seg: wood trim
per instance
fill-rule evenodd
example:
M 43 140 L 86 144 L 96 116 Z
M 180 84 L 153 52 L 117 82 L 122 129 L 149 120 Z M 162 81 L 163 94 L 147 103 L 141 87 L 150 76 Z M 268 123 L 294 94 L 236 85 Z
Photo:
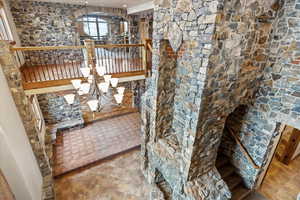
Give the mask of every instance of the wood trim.
M 118 78 L 129 77 L 134 76 L 145 75 L 148 73 L 145 71 L 138 71 L 134 72 L 125 72 L 114 74 L 112 74 L 113 79 L 114 78 Z
M 245 147 L 241 142 L 237 136 L 235 134 L 232 129 L 231 129 L 227 127 L 228 128 L 226 128 L 229 133 L 230 133 L 237 143 L 241 148 L 242 152 L 246 157 L 247 159 L 252 165 L 255 169 L 260 169 L 260 168 L 255 162 Z
M 86 80 L 85 78 L 71 78 L 73 79 L 55 80 L 49 81 L 35 82 L 27 83 L 23 81 L 23 86 L 24 90 L 40 89 L 41 88 L 53 87 L 67 85 L 71 84 L 71 80 L 77 79 Z M 112 77 L 115 78 L 133 77 L 134 76 L 146 75 L 146 71 L 138 71 L 134 72 L 125 72 L 116 74 L 112 74 Z
M 11 47 L 11 51 L 31 51 L 48 50 L 52 50 L 69 49 L 82 49 L 86 47 L 84 46 L 40 46 L 36 47 Z
M 147 43 L 147 46 L 151 53 L 153 53 L 153 49 L 150 43 Z
M 51 81 L 47 81 L 39 82 L 29 83 L 23 82 L 23 86 L 24 90 L 37 89 L 41 88 L 52 87 L 66 85 L 71 84 L 71 80 L 72 80 L 76 79 L 74 78 L 72 79 L 59 80 Z M 86 80 L 83 78 L 76 78 L 77 79 Z
M 278 131 L 279 135 L 274 139 L 274 146 L 271 152 L 270 152 L 267 164 L 263 167 L 263 172 L 257 180 L 258 180 L 255 186 L 256 191 L 258 189 L 259 189 L 264 182 L 267 175 L 269 171 L 273 161 L 276 156 L 276 151 L 277 151 L 281 140 L 284 132 L 286 128 L 286 125 L 281 124 Z
M 300 143 L 300 130 L 294 128 L 292 132 L 292 134 L 289 139 L 289 141 L 286 147 L 285 152 L 285 156 L 284 154 L 283 158 L 282 162 L 287 165 L 290 163 L 295 152 L 299 143 Z

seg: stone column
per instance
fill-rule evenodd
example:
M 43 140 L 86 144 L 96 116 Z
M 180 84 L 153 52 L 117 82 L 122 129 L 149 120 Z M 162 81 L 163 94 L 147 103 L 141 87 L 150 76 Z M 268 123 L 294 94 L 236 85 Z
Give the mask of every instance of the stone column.
M 195 166 L 192 159 L 194 151 L 198 151 L 198 147 L 195 143 L 198 132 L 198 122 L 200 118 L 203 93 L 207 78 L 208 58 L 212 54 L 213 32 L 218 18 L 217 11 L 218 1 L 168 0 L 156 1 L 154 16 L 154 21 L 153 48 L 154 52 L 153 59 L 152 75 L 151 79 L 147 81 L 148 89 L 143 101 L 144 105 L 142 115 L 143 119 L 144 143 L 142 146 L 142 153 L 144 157 L 143 170 L 149 182 L 157 185 L 165 194 L 173 199 L 204 200 L 226 199 L 230 198 L 230 193 L 228 188 L 222 179 L 214 166 L 215 159 L 207 160 L 199 165 Z M 198 157 L 199 161 L 203 158 Z
M 39 131 L 37 130 L 35 125 L 36 121 L 28 98 L 25 94 L 22 84 L 21 74 L 14 56 L 14 53 L 10 50 L 11 46 L 8 41 L 0 41 L 0 63 L 5 76 L 13 98 L 21 118 L 35 156 L 41 171 L 41 173 L 44 179 L 44 199 L 53 199 L 54 197 L 53 185 L 52 170 L 50 165 L 49 160 L 45 151 L 45 146 L 39 138 Z

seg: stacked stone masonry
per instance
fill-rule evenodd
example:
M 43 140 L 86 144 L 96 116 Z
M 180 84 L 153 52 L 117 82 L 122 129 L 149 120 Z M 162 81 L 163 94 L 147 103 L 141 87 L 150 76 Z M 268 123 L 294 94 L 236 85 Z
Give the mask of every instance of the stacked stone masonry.
M 152 77 L 147 80 L 146 93 L 143 98 L 142 117 L 143 121 L 142 168 L 148 181 L 154 185 L 152 199 L 161 198 L 167 192 L 159 190 L 160 182 L 165 181 L 169 187 L 170 199 L 200 200 L 230 199 L 231 193 L 214 166 L 219 150 L 223 150 L 230 158 L 232 163 L 237 169 L 248 189 L 255 189 L 275 140 L 278 135 L 281 122 L 299 128 L 300 115 L 299 74 L 299 38 L 296 34 L 299 30 L 300 0 L 274 1 L 266 0 L 260 1 L 254 0 L 156 0 L 154 9 L 153 60 Z M 226 137 L 223 133 L 224 126 L 231 124 L 228 116 L 236 110 L 241 104 L 247 108 L 245 113 L 241 116 L 237 114 L 233 123 L 240 125 L 237 135 L 255 162 L 260 168 L 256 169 L 249 163 L 239 146 L 235 145 L 230 137 Z M 221 143 L 230 145 L 225 148 L 219 149 Z M 164 180 L 157 181 L 158 176 Z M 168 53 L 172 47 L 173 53 Z
M 22 46 L 43 46 L 78 45 L 80 44 L 80 40 L 79 36 L 82 31 L 82 24 L 77 21 L 78 18 L 90 13 L 101 13 L 104 15 L 119 17 L 129 22 L 129 29 L 131 41 L 133 43 L 138 42 L 134 39 L 137 38 L 137 25 L 135 17 L 127 15 L 126 10 L 118 8 L 112 8 L 89 6 L 87 8 L 83 5 L 78 5 L 58 3 L 41 2 L 37 1 L 10 0 L 9 5 L 10 3 L 11 10 L 21 42 Z M 116 30 L 112 30 L 113 34 Z M 113 18 L 109 19 L 113 21 Z

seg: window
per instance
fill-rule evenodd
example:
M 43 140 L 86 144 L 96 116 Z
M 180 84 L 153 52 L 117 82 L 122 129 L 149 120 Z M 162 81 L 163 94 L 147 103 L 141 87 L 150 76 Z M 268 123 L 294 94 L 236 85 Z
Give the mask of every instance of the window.
M 108 36 L 108 24 L 106 20 L 102 19 L 98 16 L 85 16 L 77 20 L 83 23 L 83 28 L 85 33 L 94 39 L 99 40 L 101 40 L 101 38 Z
M 0 40 L 13 40 L 12 34 L 10 29 L 6 15 L 4 8 L 1 8 L 0 6 Z

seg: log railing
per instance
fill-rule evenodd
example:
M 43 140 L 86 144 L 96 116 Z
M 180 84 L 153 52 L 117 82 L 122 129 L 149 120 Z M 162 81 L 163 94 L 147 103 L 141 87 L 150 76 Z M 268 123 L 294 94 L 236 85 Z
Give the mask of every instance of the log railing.
M 87 66 L 87 46 L 49 46 L 45 47 L 12 47 L 11 49 L 15 56 L 18 63 L 22 63 L 20 69 L 22 74 L 24 89 L 30 89 L 68 84 L 73 79 L 84 78 L 79 68 Z M 116 77 L 125 77 L 139 75 L 146 75 L 148 67 L 147 68 L 147 63 L 143 62 L 148 58 L 145 58 L 147 49 L 145 44 L 119 44 L 117 45 L 95 45 L 94 52 L 95 50 L 96 62 L 98 63 L 106 68 L 106 74 L 110 74 Z

